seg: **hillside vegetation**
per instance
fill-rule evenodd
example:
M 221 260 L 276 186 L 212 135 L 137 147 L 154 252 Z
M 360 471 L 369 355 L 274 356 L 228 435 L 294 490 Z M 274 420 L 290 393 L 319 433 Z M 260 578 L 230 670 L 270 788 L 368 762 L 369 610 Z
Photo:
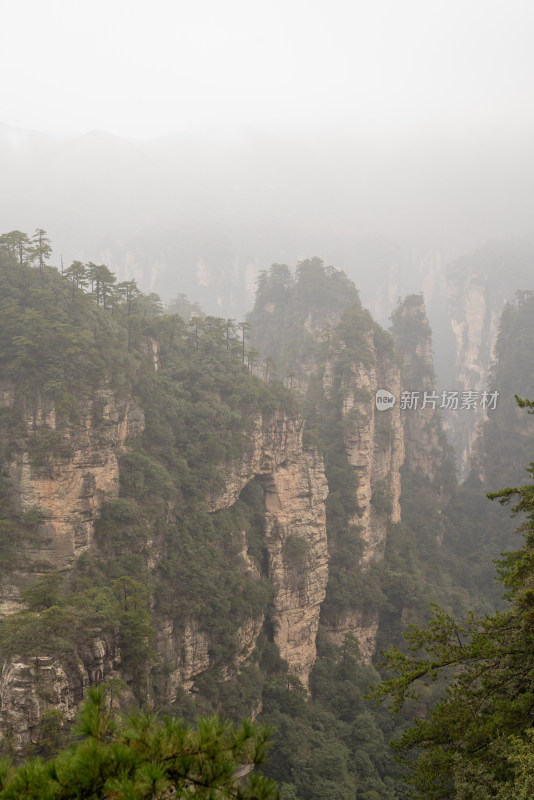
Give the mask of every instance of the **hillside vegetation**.
M 217 714 L 236 722 L 253 716 L 273 727 L 272 750 L 264 767 L 266 776 L 278 782 L 283 800 L 402 800 L 409 795 L 387 742 L 400 735 L 402 745 L 422 745 L 424 781 L 435 766 L 431 737 L 456 708 L 440 700 L 450 674 L 423 687 L 396 718 L 368 698 L 369 687 L 379 683 L 379 650 L 397 646 L 394 664 L 405 677 L 385 686 L 403 696 L 415 669 L 401 642 L 404 629 L 415 624 L 412 642 L 425 645 L 432 601 L 444 608 L 429 630 L 438 638 L 472 608 L 481 620 L 501 603 L 492 562 L 511 539 L 502 509 L 485 499 L 485 481 L 493 491 L 505 485 L 531 441 L 506 404 L 481 433 L 478 468 L 463 485 L 456 484 L 444 438 L 436 457 L 436 475 L 421 476 L 409 462 L 399 468 L 398 497 L 384 464 L 394 463 L 401 434 L 384 416 L 376 418 L 367 450 L 374 465 L 366 508 L 360 492 L 364 470 L 355 457 L 355 443 L 368 422 L 376 382 L 386 375 L 400 381 L 404 355 L 360 303 L 357 290 L 342 272 L 314 258 L 300 263 L 295 273 L 279 263 L 260 274 L 255 308 L 244 322 L 204 316 L 180 294 L 176 303 L 191 319 L 166 313 L 158 296 L 141 294 L 134 281 L 119 282 L 105 265 L 73 263 L 62 272 L 48 265 L 51 247 L 44 230 L 31 237 L 16 231 L 0 236 L 0 398 L 6 398 L 0 409 L 0 576 L 3 596 L 19 585 L 23 604 L 0 621 L 0 660 L 58 658 L 73 674 L 78 668 L 81 648 L 94 637 L 115 641 L 121 654 L 120 675 L 106 684 L 114 702 L 135 710 L 151 705 L 154 717 L 132 716 L 135 739 L 144 723 L 150 728 L 151 748 L 163 729 L 157 719 L 169 714 L 173 733 L 186 731 L 174 720 Z M 306 687 L 291 671 L 278 650 L 273 586 L 266 556 L 266 486 L 251 473 L 236 503 L 211 511 L 209 499 L 225 494 L 225 473 L 249 453 L 253 427 L 277 415 L 304 421 L 304 449 L 324 462 L 329 491 L 326 503 L 328 582 L 317 635 L 317 657 Z M 126 442 L 119 455 L 118 491 L 103 498 L 91 543 L 69 569 L 57 569 L 52 559 L 34 560 L 43 538 L 43 509 L 22 509 L 11 465 L 26 452 L 30 471 L 53 482 L 56 467 L 72 459 L 79 427 L 90 407 L 92 428 L 103 436 L 110 427 L 104 393 L 138 406 L 144 420 L 141 435 Z M 418 783 L 429 796 L 466 799 L 480 777 L 491 797 L 520 778 L 515 766 L 528 757 L 528 691 L 510 694 L 525 711 L 515 743 L 500 738 L 496 771 L 488 768 L 489 758 L 456 760 L 463 744 L 456 742 L 438 766 L 439 788 Z M 516 385 L 526 396 L 530 391 L 532 297 L 523 295 L 503 316 L 494 372 L 495 385 Z M 495 636 L 496 624 L 517 625 L 523 651 L 528 623 L 528 547 L 504 562 L 512 605 L 461 633 L 464 652 Z M 161 657 L 162 630 L 192 630 L 209 642 L 204 667 L 169 700 L 170 663 Z M 40 721 L 41 737 L 20 754 L 6 732 L 0 739 L 2 752 L 15 757 L 55 757 L 72 736 L 71 721 L 43 697 L 45 710 Z M 312 568 L 306 541 L 289 536 L 281 553 L 289 586 Z M 144 757 L 134 762 L 118 797 L 156 797 L 169 790 L 163 773 L 158 794 L 143 793 L 134 783 L 148 774 Z M 253 647 L 243 657 L 242 632 L 259 621 Z M 382 542 L 370 556 L 366 527 L 384 532 Z M 126 734 L 121 726 L 110 737 L 114 760 Z M 501 717 L 481 718 L 490 738 Z M 54 762 L 65 769 L 76 750 Z M 408 340 L 422 334 L 416 329 L 403 331 Z M 424 669 L 432 679 L 437 668 L 424 662 Z M 56 767 L 39 767 L 41 778 Z M 363 638 L 374 643 L 364 653 Z

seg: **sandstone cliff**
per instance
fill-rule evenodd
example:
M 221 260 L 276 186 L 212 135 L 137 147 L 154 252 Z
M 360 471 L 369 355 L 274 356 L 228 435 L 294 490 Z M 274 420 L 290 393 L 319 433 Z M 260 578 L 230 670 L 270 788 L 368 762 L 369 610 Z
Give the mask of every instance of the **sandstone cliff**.
M 495 359 L 495 347 L 501 314 L 506 302 L 512 301 L 517 292 L 531 289 L 533 284 L 532 271 L 532 245 L 527 242 L 493 242 L 451 264 L 446 271 L 446 299 L 451 326 L 456 340 L 456 349 L 454 389 L 478 392 L 488 388 L 491 366 Z M 456 451 L 461 477 L 465 477 L 471 465 L 471 458 L 479 424 L 484 418 L 484 411 L 478 407 L 474 413 L 445 418 L 446 430 Z
M 230 506 L 238 497 L 241 491 L 252 477 L 259 477 L 264 491 L 266 511 L 266 525 L 265 546 L 267 553 L 267 574 L 274 589 L 275 627 L 275 640 L 279 647 L 281 656 L 288 662 L 291 671 L 296 674 L 306 683 L 315 659 L 315 638 L 319 621 L 320 606 L 325 596 L 328 573 L 328 559 L 325 508 L 324 502 L 327 494 L 327 485 L 322 460 L 316 450 L 304 450 L 302 443 L 303 422 L 300 417 L 277 413 L 265 419 L 257 417 L 249 436 L 249 447 L 243 458 L 223 470 L 227 490 L 219 496 L 210 498 L 210 506 L 213 511 Z M 304 542 L 305 558 L 296 564 L 284 555 L 284 548 L 290 536 Z
M 398 402 L 386 410 L 378 410 L 375 401 L 376 391 L 384 388 L 398 398 L 401 390 L 400 369 L 393 356 L 377 346 L 374 331 L 371 327 L 366 333 L 367 353 L 365 360 L 352 360 L 348 370 L 346 363 L 341 387 L 344 440 L 348 461 L 355 469 L 355 481 L 354 488 L 358 509 L 350 522 L 359 528 L 364 548 L 360 563 L 349 565 L 351 569 L 366 572 L 371 565 L 383 559 L 389 523 L 400 522 L 400 494 L 401 490 L 400 469 L 404 461 L 404 434 Z M 375 652 L 378 627 L 378 610 L 362 607 L 345 610 L 335 623 L 328 626 L 330 636 L 337 644 L 341 644 L 346 633 L 351 633 L 358 638 L 362 656 L 368 663 Z M 327 396 L 332 395 L 336 381 L 335 374 L 346 351 L 346 345 L 336 348 L 327 362 L 323 380 L 323 389 Z
M 28 752 L 29 747 L 38 743 L 41 737 L 41 728 L 47 711 L 53 709 L 61 714 L 62 725 L 72 722 L 77 712 L 87 687 L 102 680 L 120 676 L 120 654 L 113 635 L 90 640 L 81 648 L 77 659 L 66 661 L 56 657 L 42 655 L 31 659 L 14 656 L 3 663 L 0 675 L 0 747 L 6 743 L 7 749 L 19 753 Z
M 380 590 L 368 589 L 374 581 L 371 568 L 383 559 L 389 525 L 400 521 L 400 469 L 404 460 L 404 432 L 400 417 L 401 378 L 392 340 L 362 307 L 355 287 L 343 274 L 315 259 L 298 265 L 294 279 L 286 268 L 275 265 L 261 277 L 255 308 L 251 315 L 256 343 L 266 356 L 271 355 L 281 368 L 286 384 L 303 396 L 311 431 L 325 452 L 332 480 L 329 488 L 337 506 L 329 521 L 330 586 L 323 609 L 322 619 L 332 639 L 339 645 L 347 632 L 358 636 L 362 655 L 369 662 L 375 652 L 378 623 Z M 398 398 L 396 405 L 384 411 L 377 411 L 375 396 L 379 389 L 388 390 Z M 340 529 L 334 517 L 343 521 Z
M 265 551 L 267 555 L 266 571 L 274 591 L 273 605 L 275 640 L 290 669 L 306 683 L 315 659 L 315 641 L 321 604 L 325 595 L 328 571 L 325 511 L 327 488 L 322 461 L 316 450 L 304 450 L 302 440 L 303 420 L 298 414 L 279 412 L 251 419 L 242 456 L 221 467 L 225 490 L 206 499 L 212 513 L 231 507 L 249 481 L 256 477 L 264 489 L 266 516 Z M 46 569 L 69 570 L 83 552 L 93 545 L 94 525 L 101 511 L 103 499 L 119 495 L 119 460 L 128 439 L 142 435 L 144 414 L 134 400 L 116 400 L 111 392 L 99 391 L 84 405 L 78 425 L 69 424 L 61 430 L 62 456 L 49 450 L 37 463 L 30 445 L 41 429 L 56 431 L 56 420 L 53 405 L 41 404 L 34 413 L 24 413 L 27 435 L 21 440 L 7 467 L 12 494 L 19 510 L 37 509 L 42 519 L 38 529 L 39 539 L 24 555 L 25 571 L 10 579 L 2 594 L 4 614 L 21 607 L 17 601 L 20 590 Z M 121 675 L 121 656 L 115 636 L 88 641 L 75 666 L 47 656 L 29 660 L 15 656 L 3 663 L 0 681 L 0 705 L 4 730 L 12 737 L 16 750 L 38 740 L 42 715 L 49 707 L 59 708 L 67 722 L 72 719 L 87 685 Z M 155 616 L 157 658 L 168 670 L 165 701 L 173 702 L 180 687 L 193 689 L 195 678 L 212 666 L 210 637 L 194 618 L 176 620 Z M 249 616 L 237 631 L 238 651 L 232 669 L 236 669 L 252 653 L 264 622 L 263 616 Z M 286 543 L 297 539 L 304 544 L 305 558 L 295 561 L 286 550 Z M 256 578 L 257 566 L 250 561 L 244 541 L 242 568 Z M 14 403 L 14 391 L 3 391 L 4 403 Z
M 480 393 L 488 387 L 490 365 L 494 358 L 494 347 L 498 330 L 499 320 L 504 302 L 504 295 L 494 298 L 489 290 L 487 276 L 482 272 L 477 272 L 460 277 L 456 271 L 450 271 L 448 277 L 448 303 L 452 328 L 456 339 L 456 352 L 455 389 Z M 453 417 L 449 414 L 445 418 L 445 427 L 450 436 L 457 453 L 460 476 L 464 478 L 470 467 L 470 462 L 478 425 L 484 418 L 483 410 L 478 407 L 471 413 Z
M 436 390 L 433 360 L 432 336 L 422 295 L 408 295 L 397 308 L 392 316 L 392 332 L 396 347 L 402 359 L 402 389 L 405 394 L 404 403 L 399 395 L 400 405 L 405 405 L 401 410 L 401 418 L 404 430 L 405 454 L 405 466 L 420 479 L 432 482 L 442 480 L 442 471 L 449 455 L 443 431 L 442 419 L 440 415 L 441 397 Z M 467 412 L 457 411 L 457 416 Z
M 26 435 L 19 438 L 7 464 L 3 465 L 15 508 L 21 512 L 35 511 L 41 519 L 31 543 L 24 544 L 23 558 L 24 570 L 11 577 L 8 585 L 4 585 L 0 604 L 0 614 L 13 610 L 19 590 L 36 577 L 34 573 L 48 569 L 64 570 L 72 567 L 79 555 L 92 546 L 95 522 L 100 513 L 104 498 L 117 496 L 119 485 L 119 456 L 124 450 L 126 441 L 141 436 L 145 424 L 141 407 L 131 398 L 118 399 L 111 390 L 101 389 L 81 404 L 78 421 L 58 426 L 54 404 L 41 399 L 31 406 L 23 403 L 22 417 Z M 19 401 L 12 386 L 5 385 L 0 392 L 0 400 L 5 408 L 12 408 Z

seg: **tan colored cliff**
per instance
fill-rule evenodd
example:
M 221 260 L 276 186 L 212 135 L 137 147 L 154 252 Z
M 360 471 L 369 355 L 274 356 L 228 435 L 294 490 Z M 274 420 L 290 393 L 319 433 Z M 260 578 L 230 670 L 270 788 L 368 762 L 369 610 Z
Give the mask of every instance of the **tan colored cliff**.
M 274 587 L 274 618 L 277 643 L 291 670 L 306 683 L 315 659 L 315 638 L 327 581 L 327 552 L 325 510 L 327 488 L 322 461 L 316 452 L 302 450 L 302 420 L 299 415 L 281 413 L 255 417 L 248 432 L 248 444 L 241 456 L 221 471 L 225 487 L 218 495 L 207 498 L 211 512 L 230 507 L 251 478 L 258 477 L 265 490 L 267 525 L 265 546 L 268 554 L 268 575 Z M 21 608 L 17 600 L 20 589 L 36 578 L 31 564 L 47 562 L 50 569 L 68 570 L 92 544 L 94 527 L 105 498 L 117 496 L 119 484 L 119 457 L 128 440 L 143 433 L 143 412 L 131 399 L 117 400 L 111 391 L 101 390 L 81 408 L 79 422 L 61 428 L 60 452 L 47 452 L 36 461 L 31 442 L 41 429 L 58 430 L 53 405 L 39 404 L 34 412 L 24 412 L 27 433 L 8 465 L 9 480 L 16 506 L 22 511 L 37 509 L 42 516 L 38 540 L 25 555 L 30 573 L 20 573 L 3 590 L 4 614 Z M 58 707 L 69 721 L 76 711 L 86 686 L 119 674 L 120 656 L 115 642 L 88 642 L 75 671 L 56 659 L 44 657 L 30 662 L 16 657 L 3 664 L 0 680 L 0 700 L 5 728 L 13 737 L 19 750 L 39 737 L 39 720 L 47 707 Z M 159 659 L 170 667 L 165 698 L 172 703 L 180 687 L 192 688 L 196 677 L 210 667 L 210 639 L 194 619 L 156 619 L 156 645 Z M 252 653 L 264 621 L 262 617 L 249 617 L 239 629 L 235 669 Z M 291 563 L 284 554 L 284 544 L 290 536 L 306 541 L 306 560 L 302 563 Z M 258 580 L 257 567 L 248 558 L 244 541 L 243 568 Z M 15 402 L 14 390 L 3 387 L 0 397 L 7 407 Z M 45 686 L 47 692 L 41 697 L 39 686 Z
M 449 276 L 448 291 L 448 301 L 451 325 L 456 341 L 456 350 L 455 389 L 466 391 L 482 392 L 488 385 L 490 364 L 494 357 L 493 349 L 495 344 L 502 306 L 491 308 L 488 302 L 486 281 L 483 275 L 471 274 L 458 283 Z M 445 428 L 451 436 L 457 455 L 460 477 L 465 477 L 470 467 L 470 462 L 478 425 L 484 418 L 484 412 L 478 407 L 469 413 L 462 415 L 447 413 L 444 420 Z
M 291 671 L 306 684 L 316 656 L 315 639 L 319 621 L 320 606 L 325 597 L 328 574 L 328 558 L 325 505 L 327 486 L 322 459 L 315 450 L 304 450 L 302 443 L 303 420 L 297 415 L 276 413 L 265 418 L 257 416 L 249 435 L 249 444 L 243 458 L 224 468 L 223 472 L 226 488 L 219 496 L 210 498 L 211 511 L 230 507 L 253 476 L 260 480 L 265 494 L 266 516 L 265 545 L 268 557 L 268 577 L 275 591 L 274 603 L 275 640 Z M 304 541 L 305 558 L 295 563 L 285 555 L 284 548 L 290 536 Z
M 395 311 L 392 317 L 392 334 L 398 351 L 402 358 L 402 390 L 411 399 L 399 402 L 402 423 L 404 428 L 405 456 L 406 467 L 421 479 L 435 481 L 439 476 L 447 458 L 446 444 L 443 432 L 443 423 L 440 408 L 442 404 L 442 393 L 435 392 L 435 378 L 433 362 L 432 335 L 426 312 L 423 295 L 408 295 Z M 455 414 L 470 413 L 459 411 Z
M 344 425 L 344 441 L 349 462 L 356 470 L 355 492 L 358 502 L 359 510 L 351 522 L 361 527 L 361 535 L 365 546 L 361 564 L 363 568 L 383 557 L 388 522 L 400 522 L 400 469 L 404 460 L 404 435 L 398 402 L 386 410 L 377 410 L 375 399 L 377 390 L 385 389 L 398 398 L 401 390 L 400 371 L 398 365 L 391 359 L 378 356 L 374 343 L 373 331 L 368 331 L 367 340 L 372 353 L 372 364 L 354 363 L 352 367 L 352 376 L 344 382 L 342 414 Z M 323 383 L 324 391 L 329 395 L 333 382 L 333 373 L 339 352 L 327 363 Z
M 102 680 L 120 676 L 120 654 L 113 636 L 109 635 L 95 638 L 80 648 L 79 657 L 66 663 L 56 657 L 46 656 L 27 658 L 11 657 L 3 665 L 0 675 L 0 748 L 3 736 L 10 741 L 5 743 L 16 753 L 28 753 L 28 747 L 39 742 L 41 734 L 41 722 L 47 710 L 52 709 L 59 711 L 65 723 L 72 722 L 77 712 L 87 687 Z
M 33 408 L 24 408 L 23 417 L 27 433 L 6 465 L 8 479 L 15 506 L 21 513 L 36 509 L 42 517 L 35 540 L 24 548 L 24 561 L 32 578 L 20 573 L 12 577 L 9 584 L 2 587 L 0 615 L 15 610 L 19 588 L 35 578 L 34 564 L 48 564 L 50 569 L 63 570 L 71 568 L 78 556 L 92 545 L 95 521 L 99 516 L 105 497 L 117 497 L 119 485 L 119 456 L 124 451 L 126 440 L 141 436 L 144 426 L 144 415 L 137 403 L 130 398 L 117 399 L 111 390 L 101 389 L 81 404 L 79 421 L 59 427 L 53 403 L 42 401 Z M 60 441 L 49 449 L 41 449 L 36 457 L 35 444 L 43 433 L 56 432 Z M 4 386 L 0 392 L 0 402 L 10 408 L 17 401 L 12 387 Z
M 384 388 L 398 399 L 401 389 L 400 368 L 393 358 L 376 351 L 373 330 L 367 332 L 367 342 L 371 357 L 367 363 L 352 363 L 350 377 L 344 379 L 342 414 L 344 426 L 344 441 L 349 462 L 356 470 L 354 491 L 358 502 L 358 510 L 351 522 L 359 527 L 364 549 L 360 563 L 353 565 L 353 569 L 369 570 L 370 565 L 383 559 L 386 543 L 388 524 L 400 521 L 400 494 L 401 490 L 400 469 L 404 460 L 404 434 L 398 401 L 385 411 L 376 408 L 376 391 Z M 375 653 L 378 622 L 377 614 L 365 608 L 354 608 L 344 612 L 328 630 L 335 644 L 341 645 L 345 634 L 351 633 L 358 637 L 362 656 L 367 663 Z M 323 383 L 325 393 L 329 395 L 332 390 L 337 361 L 341 354 L 340 350 L 332 355 L 326 367 Z
M 137 403 L 130 398 L 118 399 L 111 390 L 102 389 L 81 403 L 78 422 L 59 426 L 53 403 L 42 400 L 33 407 L 22 406 L 26 436 L 20 437 L 8 463 L 4 465 L 15 506 L 21 512 L 38 511 L 42 520 L 37 529 L 37 537 L 24 546 L 22 560 L 24 568 L 4 579 L 0 587 L 0 616 L 21 610 L 20 591 L 47 570 L 69 570 L 79 556 L 92 546 L 95 524 L 105 499 L 117 496 L 119 487 L 119 458 L 128 440 L 141 436 L 144 426 L 144 415 Z M 67 723 L 74 718 L 87 686 L 120 674 L 120 655 L 114 635 L 96 635 L 79 648 L 75 659 L 62 662 L 59 658 L 46 656 L 29 659 L 10 657 L 0 667 L 0 729 L 11 739 L 14 750 L 20 753 L 39 740 L 41 716 L 50 708 L 59 709 Z M 36 454 L 35 443 L 43 431 L 57 433 L 58 440 L 51 449 L 42 449 Z M 0 401 L 7 409 L 20 402 L 12 386 L 4 385 L 0 391 Z
M 267 514 L 265 539 L 268 555 L 268 577 L 275 590 L 275 640 L 279 647 L 281 656 L 288 663 L 290 672 L 296 674 L 306 686 L 316 655 L 315 639 L 319 622 L 320 608 L 325 596 L 328 576 L 328 558 L 325 505 L 327 487 L 322 460 L 316 451 L 308 451 L 296 462 L 285 462 L 263 479 Z M 305 542 L 305 554 L 301 560 L 293 560 L 286 548 L 289 537 Z

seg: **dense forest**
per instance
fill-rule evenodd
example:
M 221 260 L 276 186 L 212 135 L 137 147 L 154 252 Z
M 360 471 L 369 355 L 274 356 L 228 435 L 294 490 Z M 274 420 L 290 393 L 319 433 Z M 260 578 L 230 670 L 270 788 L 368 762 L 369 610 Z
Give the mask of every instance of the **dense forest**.
M 75 797 L 75 765 L 99 769 L 100 797 L 165 797 L 170 789 L 226 796 L 270 797 L 277 782 L 282 800 L 401 800 L 408 796 L 406 777 L 427 797 L 492 798 L 529 796 L 531 770 L 529 666 L 532 491 L 506 488 L 521 481 L 532 454 L 532 420 L 514 404 L 513 393 L 532 397 L 532 295 L 523 293 L 502 315 L 491 385 L 511 390 L 479 432 L 477 456 L 468 479 L 459 485 L 439 414 L 413 422 L 374 412 L 374 393 L 385 380 L 415 388 L 433 386 L 434 374 L 428 359 L 409 359 L 412 349 L 431 335 L 419 298 L 408 298 L 393 312 L 391 332 L 385 331 L 362 306 L 356 288 L 341 271 L 310 258 L 292 269 L 278 263 L 259 275 L 255 307 L 244 322 L 207 316 L 182 294 L 165 310 L 157 294 L 142 295 L 134 280 L 119 282 L 106 265 L 76 262 L 60 270 L 50 266 L 51 245 L 44 230 L 31 237 L 16 230 L 0 237 L 0 528 L 0 656 L 4 679 L 15 661 L 25 662 L 36 686 L 40 718 L 22 748 L 4 709 L 0 749 L 14 764 L 0 772 L 0 797 Z M 300 530 L 282 534 L 273 528 L 273 430 L 288 448 L 291 430 L 302 461 L 323 470 L 328 489 L 325 502 L 328 573 L 313 642 L 312 669 L 298 675 L 281 653 L 284 592 L 305 606 L 318 556 Z M 24 503 L 27 482 L 54 487 L 78 457 L 82 433 L 105 450 L 115 429 L 115 407 L 138 415 L 137 433 L 115 447 L 119 481 L 113 491 L 95 490 L 86 472 L 83 497 L 91 497 L 91 541 L 76 532 L 74 557 L 64 558 L 53 544 L 48 506 Z M 78 724 L 39 682 L 39 668 L 48 658 L 73 686 L 89 640 L 105 641 L 120 654 L 115 667 L 90 679 L 102 692 L 91 689 Z M 526 546 L 518 551 L 506 510 L 485 495 L 499 490 L 525 516 Z M 177 686 L 168 630 L 200 666 Z M 253 771 L 247 785 L 232 780 L 240 764 L 262 762 L 263 778 Z M 197 759 L 186 768 L 165 760 L 186 742 Z M 499 567 L 509 596 L 503 602 L 492 562 L 506 549 L 516 550 Z M 228 728 L 252 717 L 272 731 L 266 760 L 266 728 Z M 266 441 L 260 466 L 250 467 L 256 440 Z M 399 713 L 392 716 L 383 697 L 392 692 Z M 399 764 L 388 742 L 409 754 Z M 232 482 L 240 486 L 235 501 L 225 500 Z M 281 453 L 280 471 L 292 461 Z

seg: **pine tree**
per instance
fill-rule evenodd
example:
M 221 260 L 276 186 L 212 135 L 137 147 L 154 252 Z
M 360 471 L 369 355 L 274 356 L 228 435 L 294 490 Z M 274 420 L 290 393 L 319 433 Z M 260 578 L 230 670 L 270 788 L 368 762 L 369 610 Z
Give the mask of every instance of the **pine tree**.
M 76 732 L 82 739 L 48 763 L 40 759 L 33 759 L 15 769 L 6 761 L 0 763 L 0 800 L 74 800 L 78 798 L 104 798 L 108 800 L 153 800 L 167 798 L 213 798 L 243 800 L 275 800 L 278 795 L 275 783 L 254 770 L 265 757 L 268 732 L 245 720 L 237 729 L 215 717 L 199 720 L 197 728 L 193 728 L 179 720 L 166 718 L 162 721 L 152 712 L 137 713 L 124 718 L 117 715 L 110 709 L 105 687 L 100 686 L 88 690 L 88 698 L 82 708 Z
M 426 799 L 439 800 L 454 797 L 459 800 L 516 797 L 512 787 L 534 782 L 534 772 L 520 773 L 526 763 L 534 764 L 534 692 L 532 678 L 534 672 L 534 482 L 520 487 L 508 488 L 487 496 L 504 504 L 513 502 L 512 515 L 525 514 L 519 529 L 524 535 L 524 545 L 520 550 L 506 554 L 498 568 L 510 605 L 504 610 L 481 618 L 472 613 L 461 623 L 435 605 L 433 620 L 424 628 L 412 626 L 405 635 L 408 645 L 407 652 L 394 648 L 385 655 L 386 670 L 393 675 L 382 682 L 374 693 L 376 697 L 391 696 L 394 710 L 400 710 L 409 699 L 417 698 L 421 688 L 438 679 L 446 680 L 446 693 L 425 718 L 417 718 L 394 744 L 411 771 L 409 780 Z M 519 405 L 534 414 L 534 402 L 517 398 Z M 534 462 L 528 470 L 534 480 Z
M 31 260 L 38 263 L 40 271 L 42 271 L 48 258 L 50 258 L 52 251 L 50 239 L 47 237 L 45 229 L 37 228 L 32 238 L 31 256 Z

